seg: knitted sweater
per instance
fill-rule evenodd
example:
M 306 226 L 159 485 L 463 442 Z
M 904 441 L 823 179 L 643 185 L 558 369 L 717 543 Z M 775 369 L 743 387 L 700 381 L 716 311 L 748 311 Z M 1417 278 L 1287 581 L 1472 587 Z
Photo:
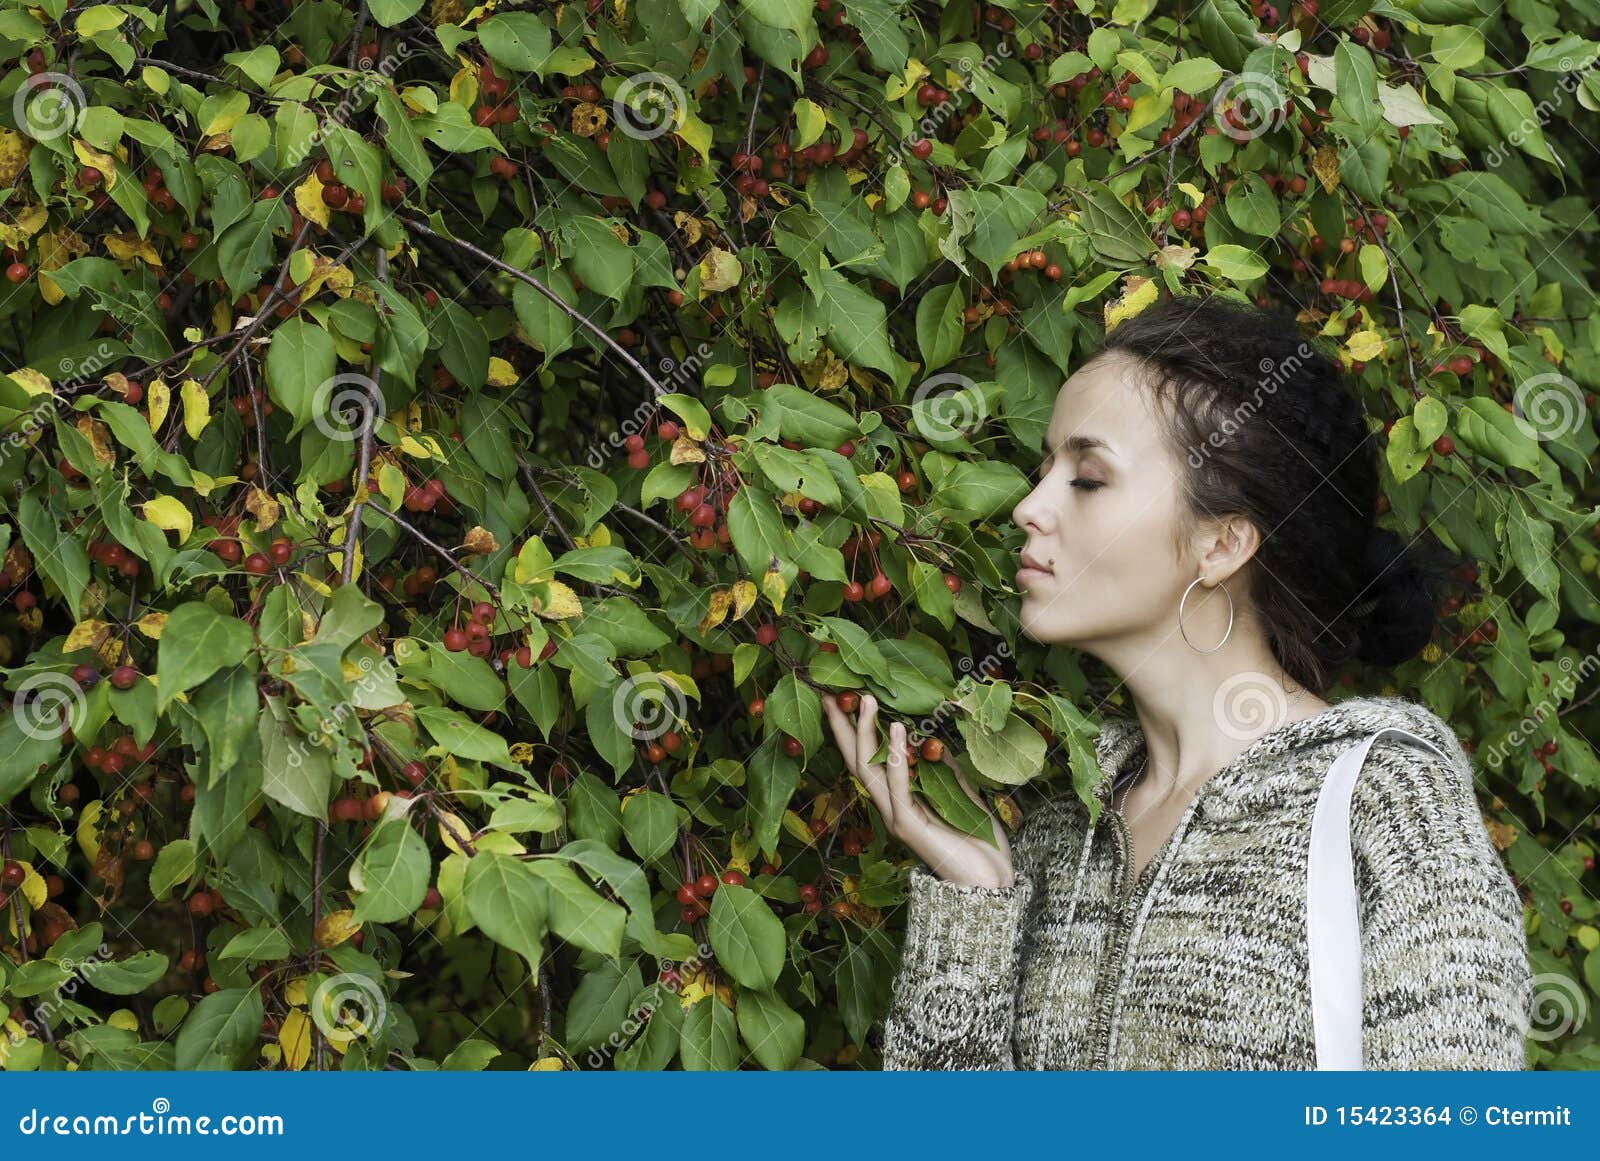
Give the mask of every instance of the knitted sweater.
M 1472 767 L 1453 731 L 1428 708 L 1404 698 L 1351 698 L 1259 737 L 1199 788 L 1165 844 L 1131 884 L 1126 820 L 1107 804 L 1113 782 L 1138 771 L 1146 743 L 1136 719 L 1108 719 L 1096 739 L 1098 818 L 1068 789 L 1031 811 L 1010 837 L 1016 880 L 1006 889 L 943 882 L 919 865 L 909 875 L 906 935 L 883 1030 L 884 1069 L 1315 1069 L 1315 1054 L 1308 974 L 1306 874 L 1311 822 L 1322 778 L 1341 751 L 1384 726 L 1403 727 L 1440 747 L 1451 763 L 1390 734 L 1372 746 L 1353 793 L 1351 826 L 1362 943 L 1363 1043 L 1368 1069 L 1523 1069 L 1532 990 L 1520 898 L 1488 835 L 1474 795 Z

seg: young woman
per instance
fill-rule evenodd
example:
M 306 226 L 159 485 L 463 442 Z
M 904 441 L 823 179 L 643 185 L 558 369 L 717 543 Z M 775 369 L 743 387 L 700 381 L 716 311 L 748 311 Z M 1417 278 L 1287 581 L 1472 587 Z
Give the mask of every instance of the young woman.
M 1290 319 L 1213 299 L 1167 300 L 1117 327 L 1057 395 L 1037 484 L 1013 513 L 1026 538 L 1017 575 L 1023 632 L 1042 643 L 1072 645 L 1102 660 L 1130 691 L 1136 716 L 1106 720 L 1094 746 L 1103 771 L 1092 812 L 1067 788 L 1030 813 L 1010 837 L 995 823 L 993 843 L 954 830 L 909 796 L 905 727 L 892 724 L 884 762 L 875 699 L 863 698 L 857 721 L 824 699 L 836 742 L 894 834 L 929 866 L 910 872 L 907 933 L 882 1042 L 885 1069 L 1309 1069 L 1317 1066 L 1308 976 L 1306 870 L 1311 821 L 1323 777 L 1343 749 L 1396 725 L 1433 743 L 1450 761 L 1390 734 L 1373 743 L 1355 787 L 1350 825 L 1360 915 L 1363 1064 L 1370 1069 L 1522 1069 L 1532 994 L 1520 899 L 1478 813 L 1471 763 L 1451 729 L 1425 706 L 1396 696 L 1323 700 L 1332 672 L 1350 658 L 1385 667 L 1412 657 L 1430 640 L 1444 558 L 1376 527 L 1376 449 L 1337 365 L 1306 342 Z

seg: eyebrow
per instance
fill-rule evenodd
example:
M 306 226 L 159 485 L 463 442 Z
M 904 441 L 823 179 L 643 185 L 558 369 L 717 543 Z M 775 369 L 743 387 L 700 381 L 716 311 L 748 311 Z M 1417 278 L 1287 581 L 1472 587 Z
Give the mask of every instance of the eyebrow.
M 1061 446 L 1063 450 L 1079 453 L 1092 450 L 1104 450 L 1108 455 L 1115 456 L 1115 452 L 1107 442 L 1097 437 L 1080 435 L 1072 435 Z

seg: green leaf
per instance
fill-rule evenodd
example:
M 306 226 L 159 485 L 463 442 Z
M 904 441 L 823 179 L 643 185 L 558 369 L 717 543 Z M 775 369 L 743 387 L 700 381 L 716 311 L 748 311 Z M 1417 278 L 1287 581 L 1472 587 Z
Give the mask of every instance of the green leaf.
M 1370 53 L 1363 47 L 1350 40 L 1340 39 L 1334 52 L 1334 62 L 1339 106 L 1356 125 L 1363 141 L 1377 130 L 1382 118 L 1382 107 L 1379 102 L 1376 67 Z
M 924 372 L 931 372 L 946 364 L 959 352 L 964 335 L 963 315 L 964 305 L 961 282 L 955 281 L 933 288 L 924 294 L 918 305 L 916 316 L 917 343 L 924 359 Z
M 1007 719 L 1003 730 L 994 733 L 968 718 L 958 718 L 957 726 L 967 747 L 967 754 L 974 768 L 987 778 L 1008 785 L 1023 785 L 1042 773 L 1047 747 L 1045 740 L 1027 721 L 1013 714 Z
M 1018 469 L 1009 464 L 992 461 L 963 461 L 955 466 L 934 490 L 931 500 L 955 519 L 986 520 L 998 514 L 1005 514 L 1030 491 L 1027 480 Z
M 776 983 L 785 959 L 786 941 L 783 924 L 760 895 L 747 887 L 734 884 L 721 884 L 713 896 L 709 920 L 709 938 L 719 964 L 740 984 L 758 990 L 770 990 Z
M 1242 246 L 1225 243 L 1210 248 L 1203 258 L 1204 263 L 1216 270 L 1224 277 L 1237 284 L 1243 285 L 1253 282 L 1269 270 L 1269 263 L 1257 253 Z
M 224 988 L 202 998 L 179 1030 L 176 1042 L 175 1067 L 182 1071 L 205 1070 L 235 1070 L 247 1063 L 255 1054 L 259 1045 L 264 1006 L 260 990 L 254 984 L 244 988 Z
M 491 17 L 478 25 L 478 36 L 485 49 L 496 63 L 512 71 L 540 73 L 551 51 L 552 35 L 549 27 L 532 12 L 506 12 Z
M 222 615 L 206 602 L 196 601 L 181 605 L 170 613 L 159 642 L 157 658 L 158 692 L 158 711 L 163 712 L 180 694 L 191 690 L 219 671 L 242 662 L 253 646 L 250 628 L 239 620 Z
M 739 1060 L 737 1023 L 734 1012 L 714 996 L 708 996 L 694 1003 L 684 1016 L 680 1032 L 680 1058 L 686 1071 L 732 1071 L 738 1068 Z
M 92 987 L 112 995 L 135 995 L 159 981 L 168 972 L 169 962 L 166 955 L 153 951 L 143 951 L 118 961 L 86 959 L 78 965 L 79 972 Z
M 337 362 L 335 341 L 328 331 L 296 317 L 273 329 L 266 361 L 266 371 L 269 395 L 275 404 L 289 413 L 294 421 L 289 434 L 296 434 L 328 407 L 333 395 L 331 388 Z
M 793 673 L 787 673 L 779 680 L 768 697 L 765 717 L 767 732 L 778 731 L 797 738 L 802 744 L 807 755 L 815 753 L 823 742 L 821 701 L 819 695 Z
M 775 993 L 740 989 L 736 994 L 736 1014 L 739 1031 L 752 1056 L 766 1069 L 776 1071 L 791 1069 L 804 1049 L 805 1025 L 804 1019 Z
M 536 859 L 526 864 L 527 869 L 546 883 L 550 928 L 560 938 L 576 946 L 615 958 L 621 955 L 622 940 L 627 916 L 624 908 L 600 895 L 593 887 L 583 881 L 567 863 L 552 859 Z
M 395 922 L 409 917 L 420 908 L 430 880 L 432 865 L 426 844 L 404 816 L 394 817 L 385 816 L 379 820 L 362 852 L 350 867 L 349 878 L 355 896 L 354 919 L 358 922 Z
M 331 754 L 327 750 L 310 742 L 289 722 L 281 697 L 268 698 L 259 718 L 259 730 L 261 765 L 261 790 L 266 796 L 301 815 L 320 820 L 325 819 L 334 778 Z
M 186 838 L 172 839 L 161 846 L 148 879 L 151 896 L 158 901 L 165 900 L 172 887 L 180 883 L 187 883 L 193 876 L 196 864 L 196 850 L 194 842 Z
M 254 927 L 240 932 L 231 938 L 218 955 L 221 960 L 272 961 L 285 958 L 291 954 L 292 948 L 287 935 L 278 927 Z
M 425 0 L 368 0 L 368 10 L 376 23 L 383 27 L 392 28 L 413 16 L 422 8 Z
M 621 811 L 622 829 L 630 846 L 642 860 L 649 862 L 663 857 L 676 843 L 678 835 L 678 817 L 677 808 L 671 799 L 654 791 L 645 790 L 623 799 Z
M 465 896 L 473 921 L 495 942 L 523 956 L 532 972 L 537 973 L 545 951 L 548 889 L 545 882 L 512 856 L 492 851 L 481 851 L 470 858 L 464 881 Z

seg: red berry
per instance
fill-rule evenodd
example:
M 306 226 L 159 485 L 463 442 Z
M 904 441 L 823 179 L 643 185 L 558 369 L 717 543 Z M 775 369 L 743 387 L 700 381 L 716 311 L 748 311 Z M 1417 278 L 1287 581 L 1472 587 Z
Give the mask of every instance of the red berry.
M 744 874 L 735 868 L 730 868 L 722 872 L 720 878 L 723 883 L 731 885 L 742 885 L 746 882 Z
M 658 428 L 658 435 L 661 440 L 669 442 L 676 440 L 680 434 L 680 429 L 677 423 L 669 420 L 661 423 Z
M 456 652 L 466 649 L 469 643 L 469 637 L 465 630 L 457 626 L 453 626 L 443 634 L 443 644 L 446 650 Z
M 920 752 L 923 759 L 936 762 L 942 760 L 944 753 L 944 744 L 939 738 L 929 737 L 922 742 Z
M 262 575 L 271 571 L 271 563 L 263 553 L 252 553 L 245 561 L 245 570 L 256 575 Z
M 698 893 L 696 883 L 685 881 L 677 888 L 676 897 L 680 904 L 687 906 L 692 906 L 698 898 Z
M 855 691 L 848 690 L 836 695 L 835 699 L 839 708 L 847 714 L 856 712 L 860 704 L 860 694 Z
M 116 689 L 123 690 L 131 689 L 137 682 L 140 675 L 138 670 L 130 665 L 122 665 L 114 669 L 110 677 L 111 683 Z
M 797 739 L 791 736 L 785 736 L 782 744 L 782 748 L 785 754 L 792 758 L 799 758 L 804 752 L 803 744 Z
M 700 876 L 695 883 L 695 888 L 698 895 L 703 898 L 710 897 L 716 890 L 719 884 L 718 880 L 708 873 Z

